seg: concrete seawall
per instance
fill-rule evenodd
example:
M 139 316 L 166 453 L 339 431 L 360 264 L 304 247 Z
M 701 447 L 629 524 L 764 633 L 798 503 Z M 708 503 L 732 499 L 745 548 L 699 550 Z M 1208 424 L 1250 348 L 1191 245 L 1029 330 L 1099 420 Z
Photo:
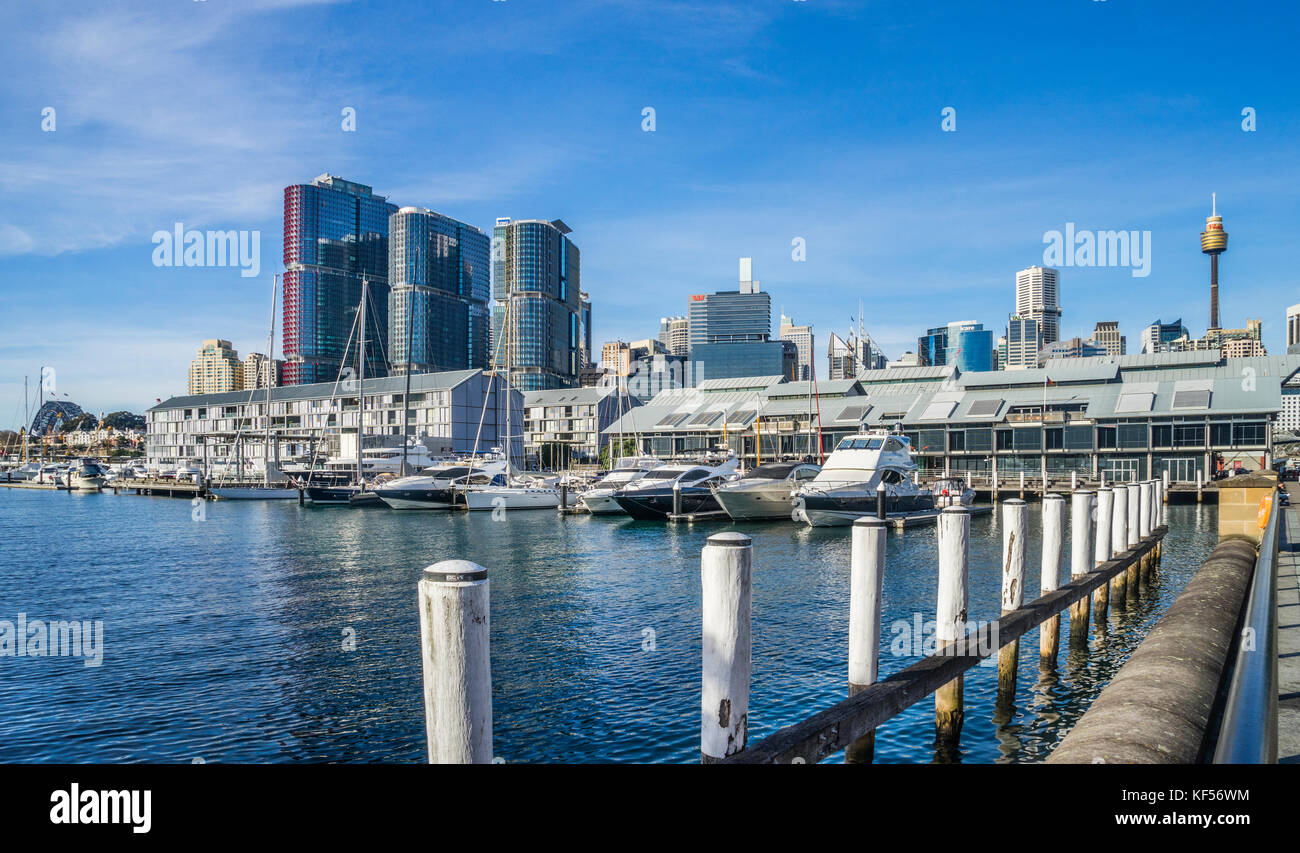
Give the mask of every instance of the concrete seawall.
M 1200 760 L 1208 727 L 1256 561 L 1256 548 L 1243 539 L 1229 539 L 1218 545 L 1162 619 L 1050 757 L 1047 763 L 1195 763 Z

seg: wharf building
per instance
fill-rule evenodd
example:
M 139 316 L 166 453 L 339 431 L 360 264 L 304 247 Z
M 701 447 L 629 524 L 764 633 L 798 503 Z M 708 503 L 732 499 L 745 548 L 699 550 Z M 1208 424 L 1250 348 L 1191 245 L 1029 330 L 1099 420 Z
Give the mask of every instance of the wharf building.
M 287 385 L 335 381 L 348 354 L 348 342 L 357 319 L 363 280 L 367 281 L 370 306 L 367 322 L 367 372 L 382 373 L 388 349 L 388 219 L 399 209 L 382 196 L 375 195 L 371 187 L 324 173 L 311 183 L 288 186 L 284 191 L 283 260 L 286 270 L 283 279 L 283 382 Z
M 145 447 L 147 462 L 162 465 L 230 462 L 236 458 L 236 440 L 245 463 L 259 465 L 266 460 L 307 462 L 315 453 L 318 460 L 356 458 L 360 401 L 357 384 L 330 382 L 272 387 L 268 416 L 266 389 L 173 397 L 153 407 L 146 412 Z M 411 375 L 408 435 L 423 442 L 434 453 L 470 453 L 487 451 L 504 443 L 507 405 L 513 405 L 511 420 L 517 432 L 523 422 L 523 396 L 479 369 Z M 403 416 L 406 376 L 365 380 L 364 447 L 400 447 L 403 440 Z M 269 447 L 265 439 L 269 416 L 271 439 Z M 511 455 L 521 457 L 517 447 Z
M 498 217 L 493 234 L 492 257 L 494 298 L 493 315 L 493 368 L 504 371 L 508 365 L 511 385 L 523 391 L 578 387 L 581 371 L 588 356 L 581 317 L 580 253 L 570 238 L 571 229 L 561 220 L 516 220 Z
M 604 433 L 636 434 L 641 450 L 669 457 L 730 450 L 752 462 L 806 454 L 819 443 L 828 453 L 844 437 L 862 429 L 898 430 L 909 437 L 919 465 L 927 475 L 1038 476 L 1068 480 L 1072 471 L 1087 480 L 1128 481 L 1160 476 L 1167 470 L 1173 482 L 1207 481 L 1218 471 L 1240 467 L 1253 471 L 1270 467 L 1273 432 L 1282 407 L 1283 385 L 1300 373 L 1300 355 L 1225 359 L 1216 351 L 1048 360 L 1044 367 L 1010 371 L 963 372 L 951 365 L 870 370 L 853 379 L 823 382 L 811 401 L 807 384 L 782 382 L 779 376 L 703 382 L 698 387 L 663 392 L 610 425 Z
M 618 436 L 605 436 L 605 430 L 625 413 L 641 404 L 639 400 L 614 386 L 531 391 L 524 394 L 523 445 L 530 466 L 558 469 L 598 463 L 602 447 L 617 446 Z

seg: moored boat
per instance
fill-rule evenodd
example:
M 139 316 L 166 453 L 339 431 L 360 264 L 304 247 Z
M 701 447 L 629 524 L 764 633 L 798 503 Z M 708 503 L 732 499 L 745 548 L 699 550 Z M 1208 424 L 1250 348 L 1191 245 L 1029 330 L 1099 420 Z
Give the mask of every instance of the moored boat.
M 883 484 L 886 514 L 911 514 L 932 511 L 935 506 L 932 492 L 919 488 L 912 478 L 917 468 L 910 454 L 910 444 L 908 438 L 879 430 L 845 437 L 826 461 L 820 473 L 810 482 L 798 488 L 792 498 L 792 514 L 795 519 L 813 526 L 840 526 L 850 524 L 859 517 L 878 515 L 877 497 Z
M 715 485 L 714 497 L 725 512 L 734 520 L 792 519 L 792 496 L 795 489 L 816 477 L 822 467 L 812 463 L 799 463 L 781 462 L 761 465 L 747 472 L 742 478 Z
M 725 514 L 714 496 L 712 485 L 734 476 L 738 462 L 732 458 L 718 466 L 700 465 L 666 465 L 648 472 L 640 479 L 615 494 L 614 499 L 623 511 L 637 520 L 664 520 L 676 512 L 683 515 Z

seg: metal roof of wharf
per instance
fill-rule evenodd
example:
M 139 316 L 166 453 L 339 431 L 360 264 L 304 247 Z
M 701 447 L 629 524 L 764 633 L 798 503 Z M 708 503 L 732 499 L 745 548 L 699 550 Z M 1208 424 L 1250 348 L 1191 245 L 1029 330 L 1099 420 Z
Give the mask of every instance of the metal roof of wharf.
M 807 421 L 810 407 L 824 429 L 889 428 L 898 423 L 913 427 L 1005 422 L 1014 410 L 1041 410 L 1045 398 L 1049 410 L 1075 410 L 1091 421 L 1159 417 L 1203 417 L 1209 415 L 1268 415 L 1281 409 L 1281 386 L 1300 371 L 1300 354 L 1227 359 L 1212 351 L 1054 359 L 1035 369 L 961 373 L 952 366 L 889 368 L 864 372 L 855 379 L 815 383 L 811 402 L 808 382 L 787 383 L 773 377 L 710 381 L 698 387 L 663 391 L 642 406 L 627 413 L 606 428 L 604 433 L 721 433 L 724 428 L 750 430 L 757 418 Z
M 176 396 L 150 407 L 147 411 L 155 411 L 198 406 L 228 405 L 265 402 L 266 387 L 261 388 L 202 395 Z M 273 387 L 271 391 L 271 402 L 319 399 L 356 395 L 356 388 L 345 392 L 343 383 L 327 382 Z M 470 369 L 433 373 L 413 374 L 410 378 L 410 390 L 414 393 L 439 390 L 448 390 L 458 387 L 484 371 Z M 401 375 L 365 379 L 364 388 L 367 396 L 404 393 L 406 386 L 406 376 Z

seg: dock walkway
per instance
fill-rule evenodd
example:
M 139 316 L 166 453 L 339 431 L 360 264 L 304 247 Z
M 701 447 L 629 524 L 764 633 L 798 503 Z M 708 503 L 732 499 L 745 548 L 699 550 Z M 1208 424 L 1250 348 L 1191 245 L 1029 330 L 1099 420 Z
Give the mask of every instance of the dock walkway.
M 1278 763 L 1300 764 L 1300 506 L 1294 505 L 1287 509 L 1279 546 L 1277 583 L 1278 667 Z M 1289 486 L 1288 490 L 1294 498 L 1300 497 L 1300 488 Z

